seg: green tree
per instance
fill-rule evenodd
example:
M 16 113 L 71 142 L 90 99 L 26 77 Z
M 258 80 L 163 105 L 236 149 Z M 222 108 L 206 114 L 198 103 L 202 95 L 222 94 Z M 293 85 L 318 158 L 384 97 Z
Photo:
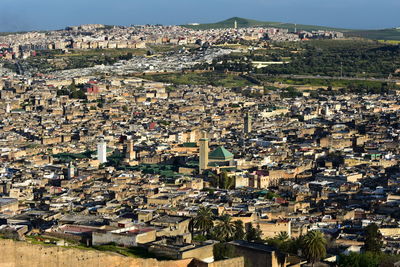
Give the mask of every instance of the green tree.
M 214 229 L 214 237 L 220 241 L 225 241 L 225 242 L 230 240 L 234 237 L 236 228 L 235 227 L 235 222 L 233 222 L 231 216 L 227 214 L 226 214 L 221 217 L 220 218 L 215 228 Z
M 307 233 L 307 234 L 304 238 L 303 243 L 303 247 L 304 253 L 307 258 L 312 264 L 313 267 L 316 261 L 317 262 L 326 255 L 326 246 L 327 242 L 324 236 L 320 231 L 315 231 L 315 230 Z
M 206 241 L 207 239 L 207 237 L 203 235 L 199 234 L 201 235 L 196 235 L 193 237 L 193 241 L 200 242 L 200 243 Z
M 69 91 L 68 89 L 63 87 L 62 89 L 58 90 L 57 91 L 57 96 L 67 96 L 69 95 Z
M 77 89 L 77 85 L 76 87 L 75 81 L 71 81 L 73 82 L 66 88 L 70 91 L 78 90 Z
M 245 238 L 245 234 L 243 222 L 240 220 L 238 220 L 234 222 L 235 228 L 235 233 L 233 239 L 236 240 L 244 240 Z
M 226 171 L 222 171 L 219 176 L 214 176 L 214 180 L 213 185 L 217 185 L 218 188 L 226 189 L 230 189 L 234 188 L 234 177 L 228 175 Z
M 303 245 L 302 246 L 303 242 L 304 236 L 303 237 L 302 235 L 297 238 L 292 239 L 288 241 L 287 250 L 288 253 L 295 254 L 297 255 L 302 251 Z
M 382 235 L 379 231 L 379 227 L 374 223 L 369 225 L 365 228 L 365 242 L 364 246 L 366 251 L 374 252 L 377 253 L 381 252 L 381 249 L 383 244 L 382 239 Z
M 289 236 L 287 232 L 285 231 L 281 231 L 276 237 L 277 239 L 283 242 L 289 239 Z
M 200 208 L 197 213 L 197 215 L 194 219 L 194 224 L 193 224 L 195 228 L 203 233 L 203 235 L 210 232 L 209 231 L 213 228 L 214 224 L 213 223 L 213 216 L 214 216 L 210 208 L 208 207 L 200 207 Z
M 246 234 L 245 239 L 250 242 L 261 242 L 262 240 L 262 232 L 259 225 L 258 224 L 256 228 L 253 227 L 252 223 L 247 223 L 246 226 Z
M 348 256 L 343 254 L 339 255 L 338 264 L 341 267 L 376 267 L 380 266 L 381 257 L 378 254 L 369 252 L 363 253 L 362 254 L 358 253 L 351 252 Z
M 78 89 L 71 89 L 70 92 L 69 96 L 70 98 L 79 99 L 85 99 L 86 97 L 85 93 L 82 90 Z
M 219 243 L 214 245 L 213 250 L 214 258 L 216 261 L 234 257 L 234 247 L 228 244 L 224 243 Z

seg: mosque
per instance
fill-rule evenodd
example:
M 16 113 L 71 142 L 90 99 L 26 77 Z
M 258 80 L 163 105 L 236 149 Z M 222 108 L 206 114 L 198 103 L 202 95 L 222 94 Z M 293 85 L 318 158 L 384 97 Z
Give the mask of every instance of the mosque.
M 225 168 L 234 166 L 234 155 L 222 146 L 217 147 L 216 149 L 209 153 L 209 141 L 207 137 L 207 134 L 204 130 L 201 137 L 199 141 L 200 145 L 199 158 L 199 171 L 201 174 L 204 170 L 214 168 Z

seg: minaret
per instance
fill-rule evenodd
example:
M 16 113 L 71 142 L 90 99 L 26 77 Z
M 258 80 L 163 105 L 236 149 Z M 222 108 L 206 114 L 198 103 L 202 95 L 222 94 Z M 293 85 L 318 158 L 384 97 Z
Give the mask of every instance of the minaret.
M 10 113 L 11 111 L 10 103 L 7 103 L 6 108 L 6 113 Z
M 104 137 L 100 137 L 97 146 L 97 156 L 100 163 L 101 164 L 107 162 L 106 155 L 106 143 L 104 139 Z
M 199 140 L 200 144 L 199 159 L 199 172 L 201 173 L 206 169 L 208 168 L 208 164 L 209 158 L 208 160 L 209 152 L 209 146 L 208 142 L 207 133 L 204 131 L 203 130 L 201 138 Z
M 328 105 L 326 105 L 325 108 L 325 116 L 330 116 L 331 114 L 330 109 Z
M 126 153 L 125 157 L 127 161 L 131 161 L 136 159 L 135 152 L 133 148 L 133 139 L 132 141 L 131 139 L 127 141 Z
M 249 113 L 246 113 L 245 117 L 244 118 L 244 133 L 247 134 L 251 133 L 252 129 L 252 121 L 251 117 Z
M 68 172 L 67 176 L 68 174 L 68 179 L 71 179 L 75 177 L 75 168 L 73 164 L 72 165 L 72 161 L 70 162 L 69 163 L 68 168 Z
M 238 24 L 236 19 L 234 22 L 234 29 L 238 29 Z

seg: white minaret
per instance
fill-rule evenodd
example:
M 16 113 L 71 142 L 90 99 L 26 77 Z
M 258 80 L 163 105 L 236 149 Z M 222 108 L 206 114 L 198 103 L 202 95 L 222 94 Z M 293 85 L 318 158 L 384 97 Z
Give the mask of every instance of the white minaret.
M 6 108 L 6 113 L 10 113 L 11 111 L 10 103 L 7 103 Z
M 71 179 L 75 177 L 75 168 L 73 164 L 72 163 L 71 161 L 68 166 L 68 179 Z
M 236 19 L 234 22 L 234 29 L 237 29 L 238 28 L 238 24 Z
M 106 153 L 106 143 L 103 137 L 100 137 L 97 146 L 97 156 L 100 163 L 101 164 L 107 162 Z
M 209 154 L 209 148 L 207 134 L 204 130 L 202 133 L 201 139 L 199 140 L 200 144 L 199 159 L 199 172 L 201 173 L 206 169 L 208 168 Z
M 326 116 L 330 116 L 331 114 L 330 109 L 328 105 L 326 105 L 325 108 L 325 114 Z

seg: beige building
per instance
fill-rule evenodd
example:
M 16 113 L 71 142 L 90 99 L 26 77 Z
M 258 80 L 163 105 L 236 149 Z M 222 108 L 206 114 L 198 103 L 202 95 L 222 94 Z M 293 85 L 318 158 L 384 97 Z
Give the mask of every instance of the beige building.
M 291 238 L 291 222 L 286 220 L 280 220 L 270 221 L 261 219 L 254 224 L 259 225 L 260 229 L 262 232 L 262 238 L 271 238 L 276 237 L 279 233 L 284 232 L 286 232 Z

